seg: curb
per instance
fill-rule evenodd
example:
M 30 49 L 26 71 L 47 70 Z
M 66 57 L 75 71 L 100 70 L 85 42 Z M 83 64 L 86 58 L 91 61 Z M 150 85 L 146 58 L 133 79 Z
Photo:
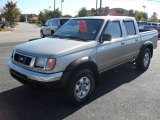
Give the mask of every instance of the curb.
M 0 34 L 10 33 L 12 31 L 7 31 L 5 32 L 0 32 Z

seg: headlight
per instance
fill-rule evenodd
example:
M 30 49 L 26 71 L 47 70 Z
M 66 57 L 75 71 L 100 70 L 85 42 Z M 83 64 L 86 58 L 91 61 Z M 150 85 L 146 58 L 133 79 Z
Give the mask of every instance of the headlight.
M 36 68 L 43 68 L 44 69 L 46 65 L 47 61 L 47 58 L 36 58 L 34 66 Z
M 45 69 L 48 70 L 50 70 L 54 69 L 56 62 L 56 60 L 54 59 L 48 59 L 48 61 Z
M 36 58 L 34 66 L 35 68 L 39 68 L 45 70 L 50 70 L 54 69 L 56 62 L 56 60 L 55 59 L 41 58 Z

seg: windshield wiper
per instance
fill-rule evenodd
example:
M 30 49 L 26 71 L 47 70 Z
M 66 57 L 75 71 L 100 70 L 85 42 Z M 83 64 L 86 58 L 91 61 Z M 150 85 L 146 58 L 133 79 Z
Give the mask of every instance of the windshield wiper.
M 80 37 L 68 35 L 69 36 L 64 36 L 64 38 L 66 38 L 78 40 L 85 40 L 81 38 Z
M 51 37 L 56 38 L 67 39 L 65 38 L 71 39 L 83 41 L 85 40 L 86 42 L 86 39 L 83 39 L 79 37 L 75 36 L 68 35 L 66 36 L 54 35 Z
M 50 37 L 55 38 L 61 38 L 61 39 L 65 37 L 58 35 L 54 35 Z

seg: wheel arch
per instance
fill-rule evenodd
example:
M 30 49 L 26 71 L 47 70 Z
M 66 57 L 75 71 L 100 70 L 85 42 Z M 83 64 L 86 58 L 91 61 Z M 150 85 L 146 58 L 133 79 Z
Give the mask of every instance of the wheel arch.
M 76 72 L 81 69 L 90 69 L 93 73 L 95 77 L 95 82 L 98 83 L 99 83 L 99 75 L 98 68 L 95 62 L 93 61 L 95 60 L 92 60 L 88 57 L 83 57 L 83 58 L 76 60 L 68 65 L 65 71 L 71 71 L 71 73 L 69 77 L 69 78 Z
M 147 48 L 150 49 L 151 53 L 151 58 L 153 55 L 153 45 L 151 41 L 148 41 L 144 43 L 141 49 L 141 51 Z

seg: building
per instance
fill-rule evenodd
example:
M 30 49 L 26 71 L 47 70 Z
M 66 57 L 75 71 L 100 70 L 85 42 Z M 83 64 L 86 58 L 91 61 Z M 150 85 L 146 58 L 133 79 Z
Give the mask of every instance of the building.
M 31 19 L 31 21 L 38 21 L 38 16 L 36 14 L 32 14 Z
M 110 15 L 113 16 L 134 16 L 135 14 L 133 10 L 129 10 L 129 11 L 122 8 L 115 8 L 109 9 L 109 7 L 104 7 L 106 8 L 101 8 L 101 11 L 99 7 L 97 10 L 97 14 L 101 16 L 103 15 L 104 16 Z M 96 11 L 93 7 L 92 9 L 88 11 L 88 13 L 91 17 L 92 16 L 96 15 Z

